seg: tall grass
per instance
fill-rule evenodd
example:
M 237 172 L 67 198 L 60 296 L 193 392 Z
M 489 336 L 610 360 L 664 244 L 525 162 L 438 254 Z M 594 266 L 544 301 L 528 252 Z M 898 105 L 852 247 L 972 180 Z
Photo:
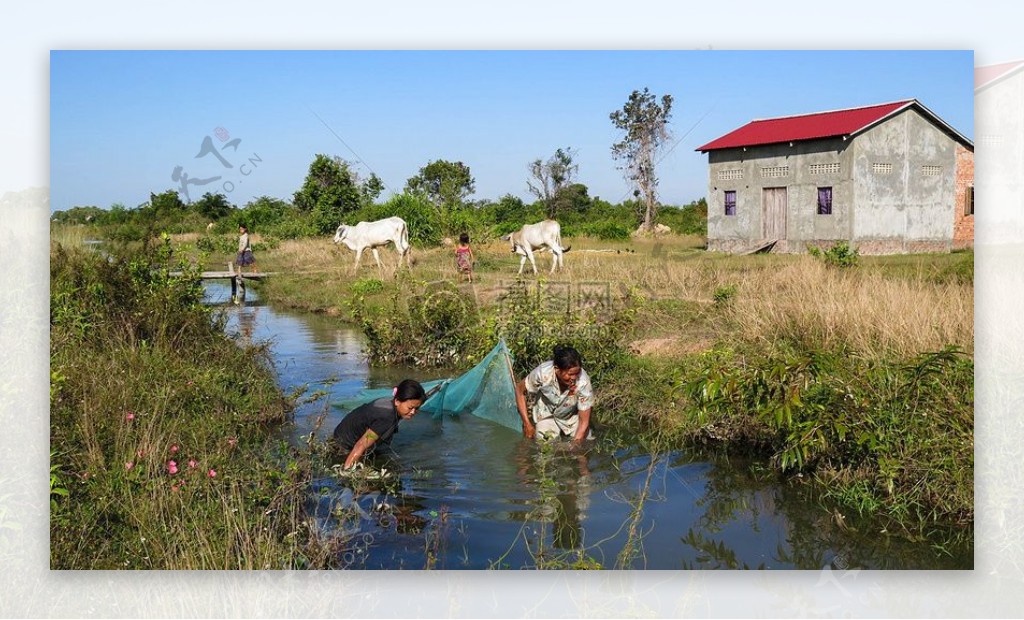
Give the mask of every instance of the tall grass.
M 312 465 L 309 457 L 276 443 L 272 430 L 288 418 L 289 405 L 279 394 L 264 349 L 240 346 L 224 336 L 223 325 L 202 303 L 202 289 L 194 277 L 174 278 L 137 255 L 106 257 L 57 245 L 51 255 L 51 445 L 56 475 L 68 493 L 54 497 L 51 519 L 51 567 L 59 569 L 121 568 L 182 569 L 292 568 L 328 566 L 334 556 L 332 542 L 321 537 L 302 509 Z
M 777 269 L 737 274 L 732 277 L 739 290 L 731 313 L 741 339 L 770 345 L 782 340 L 805 343 L 821 348 L 847 347 L 864 355 L 878 357 L 890 355 L 905 356 L 939 350 L 948 345 L 955 345 L 968 352 L 973 352 L 973 287 L 963 284 L 930 282 L 918 279 L 891 279 L 877 273 L 850 273 L 833 269 L 809 258 Z
M 85 240 L 94 239 L 97 231 L 93 228 L 88 227 L 84 225 L 67 225 L 51 224 L 50 229 L 50 236 L 51 244 L 63 245 L 65 247 L 83 247 Z

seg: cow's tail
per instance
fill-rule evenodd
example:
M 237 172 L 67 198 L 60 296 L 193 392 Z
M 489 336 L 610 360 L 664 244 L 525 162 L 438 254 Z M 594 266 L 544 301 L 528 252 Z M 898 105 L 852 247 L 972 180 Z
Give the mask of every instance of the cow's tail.
M 561 237 L 560 232 L 560 228 L 557 235 L 557 241 L 559 248 L 561 248 L 562 253 L 570 252 L 571 246 L 563 246 Z

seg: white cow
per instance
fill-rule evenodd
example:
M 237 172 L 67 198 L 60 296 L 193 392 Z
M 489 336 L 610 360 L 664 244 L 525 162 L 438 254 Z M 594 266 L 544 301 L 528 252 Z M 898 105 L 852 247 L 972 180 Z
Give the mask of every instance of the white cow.
M 353 271 L 358 270 L 362 254 L 365 249 L 370 248 L 379 268 L 382 267 L 377 248 L 393 242 L 399 254 L 398 267 L 401 267 L 403 255 L 406 260 L 406 265 L 410 267 L 410 245 L 408 239 L 408 229 L 405 221 L 398 217 L 390 217 L 381 220 L 370 222 L 360 222 L 353 226 L 343 224 L 338 227 L 334 239 L 334 243 L 343 243 L 350 249 L 356 252 L 356 258 Z
M 525 265 L 525 261 L 529 259 L 535 275 L 537 270 L 533 254 L 535 250 L 547 250 L 553 253 L 551 272 L 555 271 L 556 265 L 560 270 L 563 266 L 562 254 L 570 250 L 571 246 L 561 247 L 560 226 L 556 220 L 545 220 L 539 223 L 524 225 L 520 230 L 504 236 L 501 239 L 511 241 L 512 252 L 521 255 L 519 274 L 521 274 Z

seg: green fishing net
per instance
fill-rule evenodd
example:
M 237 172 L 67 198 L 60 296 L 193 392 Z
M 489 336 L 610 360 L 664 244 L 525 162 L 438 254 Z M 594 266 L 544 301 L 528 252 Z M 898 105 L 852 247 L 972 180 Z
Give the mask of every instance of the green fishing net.
M 435 418 L 468 414 L 488 420 L 516 431 L 521 431 L 522 425 L 516 404 L 514 381 L 512 371 L 512 357 L 504 341 L 500 340 L 494 348 L 475 366 L 458 377 L 440 380 L 421 382 L 428 395 L 426 402 L 420 408 L 420 413 L 428 413 Z M 392 388 L 362 390 L 358 395 L 335 403 L 335 407 L 346 410 L 350 410 L 366 402 L 392 395 Z

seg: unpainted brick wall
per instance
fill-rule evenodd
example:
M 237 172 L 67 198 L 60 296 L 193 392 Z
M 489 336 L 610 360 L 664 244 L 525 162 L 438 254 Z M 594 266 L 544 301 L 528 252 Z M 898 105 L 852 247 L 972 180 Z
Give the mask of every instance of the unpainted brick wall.
M 956 152 L 956 203 L 954 211 L 954 231 L 953 248 L 958 249 L 968 247 L 973 247 L 974 239 L 974 215 L 966 213 L 968 202 L 969 191 L 974 185 L 974 152 L 958 144 Z

